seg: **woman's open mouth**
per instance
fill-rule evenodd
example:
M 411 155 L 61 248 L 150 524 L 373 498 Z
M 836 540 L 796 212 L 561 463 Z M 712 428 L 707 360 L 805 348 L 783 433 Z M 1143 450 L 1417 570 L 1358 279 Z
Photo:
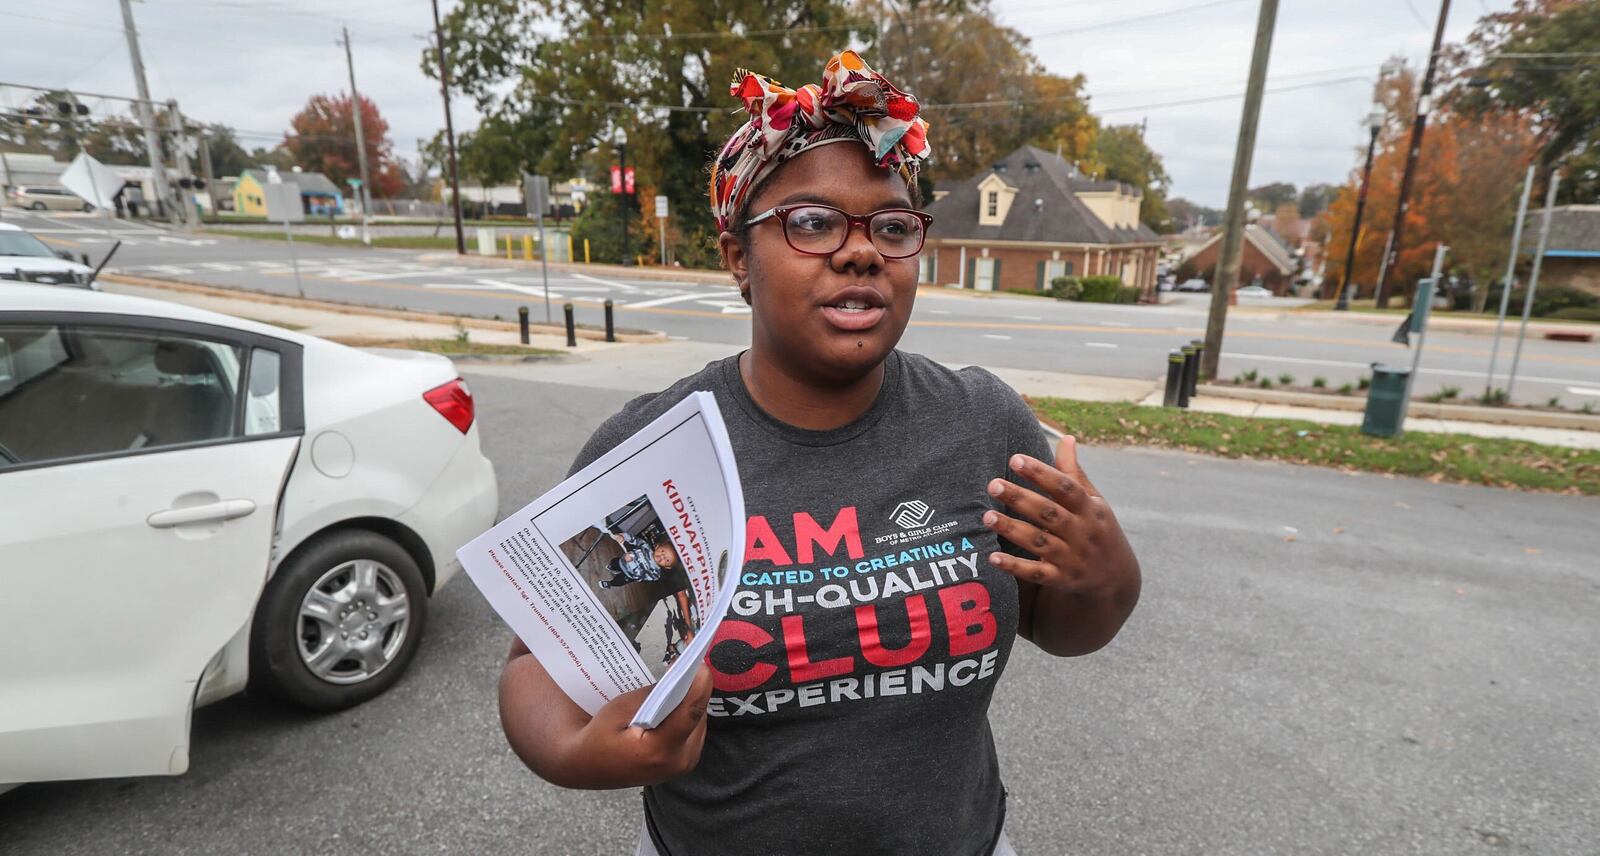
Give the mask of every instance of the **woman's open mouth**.
M 880 321 L 886 312 L 879 295 L 867 289 L 852 288 L 847 291 L 854 294 L 843 294 L 827 303 L 822 308 L 825 319 L 837 329 L 848 332 L 855 332 L 870 329 Z

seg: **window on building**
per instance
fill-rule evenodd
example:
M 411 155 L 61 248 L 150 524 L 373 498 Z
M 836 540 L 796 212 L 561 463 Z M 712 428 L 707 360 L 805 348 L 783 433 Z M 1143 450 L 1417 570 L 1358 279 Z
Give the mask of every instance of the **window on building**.
M 991 191 L 987 193 L 986 208 L 987 216 L 992 217 L 998 216 L 998 191 Z

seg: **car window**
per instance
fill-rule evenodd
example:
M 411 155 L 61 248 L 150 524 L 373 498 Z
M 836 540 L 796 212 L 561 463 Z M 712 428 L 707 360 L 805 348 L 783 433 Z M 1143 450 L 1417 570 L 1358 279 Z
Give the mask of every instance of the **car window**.
M 51 257 L 55 257 L 55 253 L 45 244 L 30 234 L 20 231 L 2 230 L 0 234 L 0 256 Z
M 0 324 L 0 464 L 29 464 L 227 439 L 234 436 L 243 349 L 233 344 L 154 331 L 85 326 L 38 324 Z
M 280 408 L 281 358 L 277 352 L 263 348 L 254 348 L 251 355 L 246 393 L 244 428 L 247 436 L 277 433 L 283 428 Z

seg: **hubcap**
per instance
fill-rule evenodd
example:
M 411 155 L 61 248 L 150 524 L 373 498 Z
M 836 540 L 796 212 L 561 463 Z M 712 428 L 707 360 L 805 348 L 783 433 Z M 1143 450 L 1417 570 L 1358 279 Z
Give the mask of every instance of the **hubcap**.
M 389 567 L 373 560 L 361 559 L 344 562 L 325 572 L 304 596 L 297 619 L 298 650 L 304 664 L 320 679 L 345 686 L 372 678 L 392 662 L 405 640 L 409 626 L 409 605 L 407 593 L 397 574 Z

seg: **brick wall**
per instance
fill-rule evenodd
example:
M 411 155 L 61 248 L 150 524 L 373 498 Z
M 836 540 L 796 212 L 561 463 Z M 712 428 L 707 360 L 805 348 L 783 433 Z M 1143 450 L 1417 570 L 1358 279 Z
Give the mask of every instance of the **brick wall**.
M 1139 279 L 1130 283 L 1147 289 L 1153 284 L 1155 261 L 1152 249 L 1084 251 L 1061 251 L 1060 260 L 1069 263 L 1068 274 L 1076 276 L 1113 275 L 1118 273 L 1118 259 L 1125 257 L 1131 266 L 1136 256 L 1144 256 L 1138 269 Z M 1052 260 L 1052 250 L 990 247 L 988 257 L 998 262 L 998 280 L 995 285 L 996 290 L 1013 289 L 1034 289 L 1039 287 L 1040 263 Z M 952 246 L 925 249 L 924 255 L 936 254 L 937 260 L 932 279 L 936 284 L 948 286 L 963 281 L 968 289 L 975 287 L 975 276 L 962 269 L 961 248 Z M 982 257 L 982 248 L 968 247 L 966 251 L 967 266 L 973 266 L 973 260 Z
M 1546 257 L 1543 262 L 1541 273 L 1541 287 L 1548 285 L 1559 285 L 1576 289 L 1592 294 L 1600 295 L 1600 259 Z

